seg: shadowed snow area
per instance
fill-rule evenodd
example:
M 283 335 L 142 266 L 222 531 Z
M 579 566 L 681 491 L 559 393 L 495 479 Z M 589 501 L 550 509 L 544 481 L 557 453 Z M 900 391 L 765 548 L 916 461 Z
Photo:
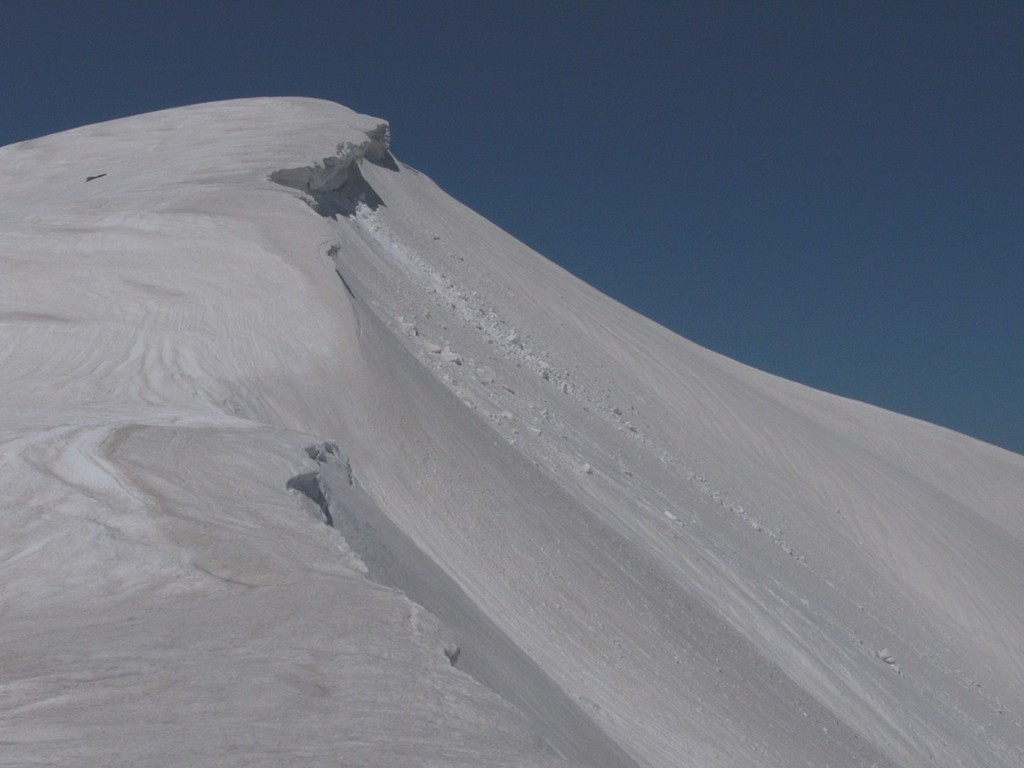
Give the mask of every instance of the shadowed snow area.
M 254 99 L 194 106 L 96 125 L 0 149 L 0 764 L 102 766 L 218 766 L 779 766 L 1020 766 L 1024 753 L 1024 458 L 934 426 L 777 379 L 693 345 L 585 285 L 456 202 L 391 155 L 388 124 L 325 101 Z
M 312 200 L 312 208 L 322 215 L 331 218 L 341 215 L 352 216 L 361 204 L 375 210 L 383 202 L 365 180 L 360 171 L 360 163 L 364 160 L 392 170 L 399 170 L 389 151 L 390 133 L 387 124 L 381 124 L 367 132 L 365 138 L 359 142 L 345 142 L 338 145 L 334 156 L 324 158 L 322 162 L 306 167 L 277 170 L 270 174 L 271 181 L 308 193 Z

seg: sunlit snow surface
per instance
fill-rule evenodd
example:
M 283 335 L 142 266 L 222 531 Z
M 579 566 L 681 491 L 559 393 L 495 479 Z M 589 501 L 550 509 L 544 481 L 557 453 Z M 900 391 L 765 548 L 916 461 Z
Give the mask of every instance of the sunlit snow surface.
M 1018 766 L 1024 764 L 1024 458 L 933 426 L 781 381 L 697 347 L 586 286 L 445 195 L 429 179 L 390 157 L 386 124 L 323 101 L 259 99 L 195 106 L 93 126 L 0 149 L 0 765 L 253 766 L 591 765 L 598 766 Z

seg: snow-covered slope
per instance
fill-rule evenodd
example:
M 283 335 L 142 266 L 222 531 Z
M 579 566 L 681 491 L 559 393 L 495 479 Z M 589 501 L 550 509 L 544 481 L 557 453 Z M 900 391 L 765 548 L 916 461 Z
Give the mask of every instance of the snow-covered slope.
M 100 124 L 0 150 L 0 765 L 227 765 L 1018 766 L 1024 758 L 1024 458 L 927 424 L 772 378 L 691 344 L 585 285 L 456 202 L 390 155 L 387 124 L 325 101 L 260 98 L 196 106 Z

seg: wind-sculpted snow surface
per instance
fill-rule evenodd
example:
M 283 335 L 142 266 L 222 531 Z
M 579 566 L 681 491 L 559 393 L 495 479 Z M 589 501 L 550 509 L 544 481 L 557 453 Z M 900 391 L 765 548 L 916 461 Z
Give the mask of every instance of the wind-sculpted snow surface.
M 445 195 L 428 178 L 393 160 L 387 123 L 323 101 L 259 99 L 195 106 L 118 121 L 0 148 L 0 764 L 193 765 L 1018 766 L 1024 753 L 1024 458 L 923 423 L 782 381 L 698 348 L 584 285 Z

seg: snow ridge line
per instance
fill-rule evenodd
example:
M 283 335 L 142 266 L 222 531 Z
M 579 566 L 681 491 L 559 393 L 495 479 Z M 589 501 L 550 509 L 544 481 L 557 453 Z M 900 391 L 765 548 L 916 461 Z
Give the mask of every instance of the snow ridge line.
M 442 650 L 450 665 L 461 670 L 521 710 L 537 730 L 544 745 L 562 757 L 599 768 L 640 768 L 634 760 L 586 714 L 579 704 L 570 697 L 475 604 L 449 575 L 400 530 L 356 482 L 350 463 L 336 443 L 324 442 L 306 448 L 306 455 L 318 463 L 318 470 L 294 476 L 286 485 L 317 504 L 322 521 L 336 529 L 365 568 L 367 577 L 376 583 L 403 592 L 409 600 L 437 618 L 454 634 Z

